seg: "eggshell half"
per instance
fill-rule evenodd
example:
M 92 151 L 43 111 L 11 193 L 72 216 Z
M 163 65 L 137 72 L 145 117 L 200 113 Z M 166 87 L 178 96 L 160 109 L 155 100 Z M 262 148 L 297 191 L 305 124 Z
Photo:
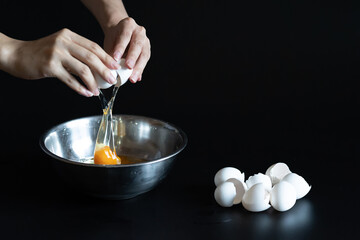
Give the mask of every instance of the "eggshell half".
M 297 199 L 299 199 L 303 197 L 310 191 L 311 187 L 306 181 L 303 177 L 295 173 L 290 173 L 283 178 L 282 181 L 286 181 L 291 184 L 292 184 L 296 191 L 297 197 Z
M 265 188 L 270 192 L 272 187 L 272 184 L 270 179 L 269 176 L 266 175 L 261 173 L 260 173 L 250 176 L 246 182 L 245 182 L 249 190 L 253 185 L 254 185 L 258 183 L 263 183 Z
M 243 196 L 247 190 L 247 185 L 243 182 L 239 180 L 234 178 L 231 178 L 226 181 L 227 182 L 232 182 L 234 185 L 236 189 L 236 195 L 234 199 L 234 204 L 238 204 L 241 203 Z
M 123 57 L 119 62 L 120 68 L 119 68 L 116 70 L 119 77 L 120 78 L 116 84 L 117 88 L 118 87 L 122 85 L 127 82 L 133 71 L 133 69 L 129 69 L 126 65 L 125 63 L 125 59 Z
M 285 163 L 280 162 L 270 166 L 267 170 L 265 174 L 270 177 L 272 184 L 273 185 L 274 185 L 281 181 L 282 178 L 291 172 L 289 168 Z
M 221 184 L 215 189 L 214 196 L 215 199 L 218 204 L 223 207 L 229 207 L 233 206 L 235 197 L 236 197 L 236 189 L 234 183 L 230 182 L 224 182 Z
M 258 212 L 266 210 L 272 206 L 269 204 L 270 198 L 270 194 L 266 189 L 263 183 L 259 183 L 254 185 L 249 189 L 245 193 L 242 200 L 242 204 L 245 209 L 249 211 L 256 212 Z
M 290 209 L 295 205 L 296 201 L 296 192 L 294 187 L 289 183 L 285 181 L 281 181 L 275 185 L 271 191 L 270 198 L 270 202 L 273 208 L 274 208 L 279 211 L 286 211 Z
M 94 72 L 93 73 L 94 77 L 97 83 L 99 89 L 106 89 L 111 87 L 113 85 L 103 79 L 98 73 Z M 110 70 L 111 73 L 114 77 L 116 80 L 117 74 L 116 70 Z
M 114 84 L 118 87 L 122 85 L 128 80 L 131 75 L 133 71 L 134 70 L 127 68 L 127 66 L 125 64 L 125 59 L 121 59 L 119 62 L 120 67 L 116 70 L 111 70 L 111 74 L 118 80 L 116 84 Z M 94 72 L 93 73 L 94 77 L 98 85 L 98 88 L 102 89 L 106 89 L 111 87 L 112 85 L 103 79 L 98 73 Z M 119 76 L 119 79 L 117 79 L 117 76 Z
M 215 185 L 218 186 L 222 183 L 226 181 L 231 178 L 234 178 L 239 180 L 240 181 L 244 181 L 244 173 L 241 173 L 237 168 L 231 167 L 226 167 L 221 169 L 215 174 L 214 181 Z

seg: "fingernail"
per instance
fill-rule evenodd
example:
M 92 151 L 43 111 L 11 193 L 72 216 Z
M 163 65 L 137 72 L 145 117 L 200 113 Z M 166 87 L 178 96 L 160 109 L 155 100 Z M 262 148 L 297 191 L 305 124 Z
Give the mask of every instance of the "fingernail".
M 136 72 L 135 71 L 131 77 L 131 81 L 134 83 L 138 80 L 139 76 L 138 78 L 138 73 Z
M 134 68 L 135 63 L 136 62 L 131 59 L 129 59 L 125 61 L 127 62 L 126 63 L 129 68 L 130 66 L 130 69 Z
M 94 94 L 88 90 L 87 89 L 83 89 L 82 91 L 83 95 L 87 97 L 91 97 L 95 95 Z
M 119 68 L 120 68 L 119 62 L 118 64 L 116 61 L 113 61 L 111 65 L 112 67 L 112 69 L 117 70 Z
M 114 59 L 118 62 L 120 59 L 122 54 L 118 51 L 117 50 L 114 54 Z
M 143 80 L 142 79 L 142 75 L 141 74 L 138 80 L 139 81 Z
M 93 94 L 96 96 L 99 96 L 100 93 L 98 89 L 96 89 Z
M 108 76 L 107 79 L 109 83 L 114 84 L 117 82 L 117 81 L 111 72 L 107 74 L 109 75 Z

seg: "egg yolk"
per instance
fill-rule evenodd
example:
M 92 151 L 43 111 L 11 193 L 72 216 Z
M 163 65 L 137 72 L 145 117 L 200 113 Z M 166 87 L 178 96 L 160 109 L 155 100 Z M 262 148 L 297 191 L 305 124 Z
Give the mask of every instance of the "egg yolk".
M 121 163 L 121 159 L 111 150 L 109 146 L 104 146 L 95 152 L 94 157 L 94 163 L 97 164 L 104 164 L 108 165 L 119 164 Z

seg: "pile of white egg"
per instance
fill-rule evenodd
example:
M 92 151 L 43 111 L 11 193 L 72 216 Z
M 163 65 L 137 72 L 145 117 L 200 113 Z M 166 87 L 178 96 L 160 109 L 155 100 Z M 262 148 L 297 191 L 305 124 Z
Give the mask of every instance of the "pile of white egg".
M 233 167 L 226 167 L 219 170 L 214 177 L 216 188 L 214 195 L 216 201 L 220 206 L 227 207 L 242 203 L 243 206 L 247 211 L 258 212 L 266 210 L 272 206 L 275 209 L 279 211 L 286 211 L 292 208 L 295 204 L 297 199 L 304 197 L 310 190 L 311 186 L 306 182 L 304 178 L 297 174 L 291 172 L 288 166 L 282 162 L 271 165 L 267 170 L 265 174 L 261 173 L 250 176 L 245 182 L 245 174 Z

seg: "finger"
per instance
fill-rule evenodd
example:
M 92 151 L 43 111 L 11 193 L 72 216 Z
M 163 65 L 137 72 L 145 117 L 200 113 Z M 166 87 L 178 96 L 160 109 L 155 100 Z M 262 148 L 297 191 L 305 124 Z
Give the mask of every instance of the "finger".
M 117 69 L 120 67 L 117 61 L 115 60 L 102 49 L 98 44 L 87 39 L 75 33 L 73 33 L 71 37 L 72 41 L 96 55 L 107 67 L 111 69 Z
M 69 56 L 69 57 L 63 60 L 62 62 L 63 66 L 67 69 L 72 73 L 80 77 L 80 78 L 87 87 L 92 93 L 93 95 L 97 96 L 99 95 L 99 91 L 97 85 L 97 84 L 91 71 L 88 66 L 76 59 Z
M 126 58 L 126 65 L 131 69 L 133 69 L 142 51 L 145 44 L 145 37 L 141 35 L 137 34 L 134 34 L 130 42 L 130 43 Z
M 146 52 L 142 52 L 139 57 L 137 62 L 135 66 L 132 74 L 130 77 L 130 81 L 134 83 L 137 81 L 141 81 L 142 74 L 148 61 L 150 57 L 150 54 Z
M 94 94 L 88 90 L 83 86 L 67 71 L 63 68 L 58 68 L 56 75 L 56 77 L 66 84 L 69 87 L 79 94 L 88 97 L 92 97 Z
M 124 54 L 131 40 L 131 38 L 133 31 L 134 30 L 129 27 L 125 27 L 122 31 L 117 37 L 115 41 L 115 44 L 113 50 L 113 54 L 114 58 L 116 61 L 120 61 L 121 57 L 123 57 Z
M 84 48 L 80 48 L 76 46 L 72 45 L 73 46 L 69 46 L 69 51 L 72 56 L 77 59 L 84 63 L 92 70 L 98 73 L 103 79 L 111 84 L 115 84 L 116 83 L 116 79 L 115 78 L 111 72 L 98 57 L 98 56 Z M 86 71 L 85 74 L 89 74 Z

